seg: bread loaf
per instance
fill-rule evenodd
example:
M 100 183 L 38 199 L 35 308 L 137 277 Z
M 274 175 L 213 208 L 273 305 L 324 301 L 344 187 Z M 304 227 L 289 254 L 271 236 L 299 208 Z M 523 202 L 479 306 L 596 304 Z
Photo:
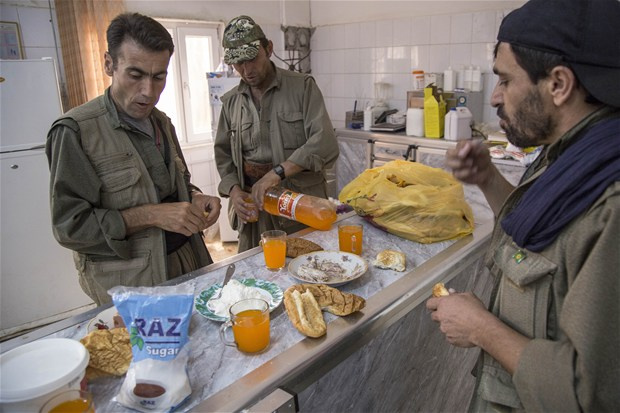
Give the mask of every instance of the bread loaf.
M 341 316 L 345 316 L 362 309 L 365 305 L 365 299 L 352 293 L 345 293 L 335 288 L 322 284 L 297 284 L 290 287 L 285 293 L 285 297 L 287 292 L 296 290 L 302 292 L 308 290 L 313 294 L 319 306 L 323 309 L 335 315 Z
M 365 299 L 354 294 L 340 292 L 338 289 L 321 284 L 298 284 L 290 287 L 284 292 L 284 304 L 289 318 L 293 324 L 301 333 L 311 337 L 320 337 L 326 333 L 326 325 L 321 310 L 324 309 L 333 314 L 341 316 L 350 314 L 363 308 L 365 304 Z
M 322 251 L 323 249 L 321 246 L 311 241 L 301 238 L 287 238 L 286 242 L 287 246 L 286 252 L 286 256 L 293 258 L 296 258 L 297 256 L 317 251 Z
M 290 320 L 295 327 L 303 334 L 307 336 L 316 338 L 324 335 L 327 330 L 325 322 L 320 308 L 316 300 L 311 292 L 307 290 L 301 294 L 298 290 L 294 290 L 290 294 L 286 294 L 284 298 L 285 307 Z
M 389 250 L 386 249 L 378 253 L 377 258 L 373 261 L 373 265 L 379 268 L 396 270 L 401 272 L 406 270 L 406 259 L 405 254 L 399 251 Z

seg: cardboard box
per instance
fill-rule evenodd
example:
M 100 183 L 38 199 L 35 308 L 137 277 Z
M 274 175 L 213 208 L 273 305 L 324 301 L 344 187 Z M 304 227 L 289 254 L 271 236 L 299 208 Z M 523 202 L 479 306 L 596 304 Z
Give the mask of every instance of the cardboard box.
M 424 107 L 424 92 L 425 91 L 422 90 L 418 91 L 408 91 L 407 94 L 407 108 L 419 108 L 423 109 Z

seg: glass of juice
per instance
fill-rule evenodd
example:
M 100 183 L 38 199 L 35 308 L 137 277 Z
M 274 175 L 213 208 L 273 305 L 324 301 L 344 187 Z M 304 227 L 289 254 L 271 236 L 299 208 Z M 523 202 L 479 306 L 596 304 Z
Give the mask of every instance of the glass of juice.
M 251 197 L 246 197 L 243 201 L 250 206 L 246 205 L 246 206 L 251 209 L 251 217 L 246 221 L 249 223 L 253 223 L 258 221 L 258 215 L 259 213 L 258 208 Z
M 77 389 L 70 389 L 57 394 L 48 400 L 41 408 L 40 413 L 95 413 L 95 411 L 91 393 L 90 392 Z
M 286 232 L 279 230 L 269 230 L 271 231 L 266 231 L 261 234 L 261 243 L 263 250 L 266 266 L 270 271 L 279 271 L 285 266 L 286 256 Z
M 265 300 L 259 299 L 244 299 L 232 305 L 229 310 L 230 316 L 230 320 L 224 323 L 220 329 L 220 338 L 225 345 L 236 347 L 241 351 L 247 353 L 257 353 L 261 352 L 267 348 L 270 342 L 270 326 L 269 305 Z M 228 340 L 226 336 L 226 329 L 231 327 L 233 332 L 234 341 Z
M 338 231 L 339 247 L 340 251 L 350 252 L 361 256 L 362 251 L 363 231 L 363 226 L 360 224 L 340 224 L 338 227 Z

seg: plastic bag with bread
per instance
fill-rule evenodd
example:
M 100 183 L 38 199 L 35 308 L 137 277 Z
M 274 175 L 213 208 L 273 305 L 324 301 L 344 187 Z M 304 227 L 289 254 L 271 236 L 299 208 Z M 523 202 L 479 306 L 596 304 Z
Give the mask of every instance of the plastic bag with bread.
M 320 337 L 326 333 L 326 327 L 321 310 L 325 310 L 335 315 L 341 316 L 345 316 L 362 309 L 365 305 L 365 301 L 362 297 L 349 293 L 344 293 L 337 289 L 323 284 L 297 284 L 288 288 L 284 294 L 284 303 L 288 316 L 292 323 L 301 333 L 311 337 Z

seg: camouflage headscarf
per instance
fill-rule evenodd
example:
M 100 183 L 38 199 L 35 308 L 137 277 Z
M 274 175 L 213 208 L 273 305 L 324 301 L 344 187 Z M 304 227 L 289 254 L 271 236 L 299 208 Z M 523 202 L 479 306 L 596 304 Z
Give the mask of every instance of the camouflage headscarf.
M 242 15 L 231 20 L 226 27 L 223 36 L 222 44 L 225 50 L 224 59 L 225 63 L 230 64 L 239 63 L 243 61 L 252 60 L 257 56 L 260 48 L 260 40 L 266 38 L 260 26 L 254 22 L 252 18 L 248 16 Z

